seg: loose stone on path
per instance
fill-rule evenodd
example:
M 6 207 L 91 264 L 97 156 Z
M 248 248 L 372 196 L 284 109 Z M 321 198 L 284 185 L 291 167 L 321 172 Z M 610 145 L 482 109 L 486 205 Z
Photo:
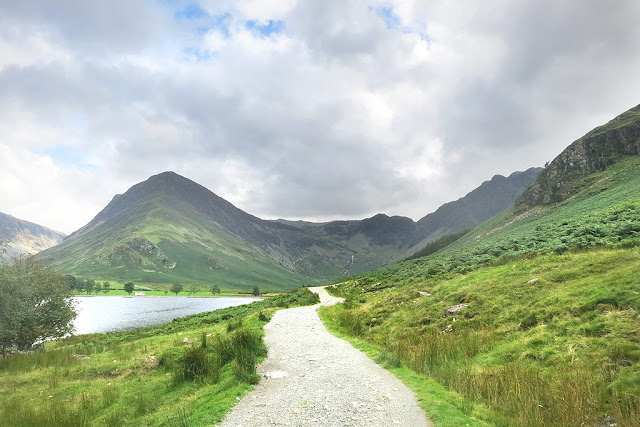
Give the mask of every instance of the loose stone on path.
M 269 350 L 268 357 L 258 370 L 264 377 L 256 388 L 240 401 L 220 426 L 226 427 L 297 426 L 394 426 L 430 426 L 428 419 L 419 407 L 411 390 L 390 373 L 372 361 L 348 343 L 328 333 L 315 311 L 317 306 L 279 310 L 265 328 L 265 341 Z M 321 296 L 321 305 L 331 305 L 342 300 L 331 296 L 322 288 L 310 288 Z

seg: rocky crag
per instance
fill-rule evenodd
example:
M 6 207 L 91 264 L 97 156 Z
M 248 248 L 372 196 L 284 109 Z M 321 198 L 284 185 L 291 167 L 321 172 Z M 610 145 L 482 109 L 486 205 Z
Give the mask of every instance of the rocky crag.
M 623 156 L 630 155 L 637 155 L 640 151 L 640 105 L 625 112 L 604 125 L 596 128 L 571 144 L 542 171 L 535 182 L 525 191 L 516 202 L 516 207 L 522 211 L 540 205 L 546 205 L 561 202 L 575 194 L 583 187 L 581 180 L 595 172 L 604 170 Z

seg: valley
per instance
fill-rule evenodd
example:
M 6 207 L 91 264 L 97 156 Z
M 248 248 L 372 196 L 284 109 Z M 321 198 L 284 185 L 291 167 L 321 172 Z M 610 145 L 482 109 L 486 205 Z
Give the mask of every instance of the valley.
M 283 220 L 266 221 L 244 212 L 197 183 L 172 172 L 162 173 L 134 186 L 122 195 L 118 195 L 89 223 L 67 237 L 59 244 L 38 254 L 38 258 L 62 272 L 102 281 L 133 282 L 140 286 L 163 289 L 175 282 L 207 289 L 214 284 L 226 291 L 244 292 L 257 286 L 264 292 L 288 290 L 304 285 L 326 283 L 339 277 L 366 272 L 399 261 L 445 233 L 473 227 L 509 207 L 539 173 L 540 168 L 532 168 L 524 172 L 517 172 L 507 177 L 495 176 L 459 200 L 447 204 L 416 222 L 409 218 L 380 214 L 364 220 L 338 221 L 318 224 Z
M 332 283 L 327 290 L 345 302 L 318 310 L 320 317 L 331 333 L 348 341 L 398 377 L 411 389 L 434 426 L 557 426 L 635 426 L 640 424 L 640 315 L 640 139 L 640 105 L 580 138 L 544 168 L 491 179 L 464 197 L 419 220 L 381 215 L 359 221 L 338 221 L 320 224 L 285 220 L 265 221 L 243 212 L 192 181 L 170 172 L 157 175 L 116 197 L 92 222 L 37 256 L 60 271 L 167 285 L 169 280 L 220 283 L 223 290 L 245 290 L 259 282 L 267 290 L 280 290 L 319 282 Z M 252 304 L 179 319 L 165 325 L 135 331 L 72 337 L 45 344 L 46 351 L 6 358 L 0 365 L 0 390 L 12 390 L 3 401 L 3 420 L 31 422 L 85 417 L 88 425 L 104 422 L 162 424 L 166 419 L 199 425 L 220 422 L 233 405 L 262 380 L 255 369 L 267 354 L 262 329 L 285 325 L 279 309 L 319 302 L 305 287 Z M 305 423 L 306 403 L 287 400 L 286 407 Z M 250 418 L 263 412 L 251 408 L 252 397 L 238 405 L 238 412 Z M 68 412 L 48 411 L 48 400 L 73 402 Z M 139 383 L 155 396 L 153 400 L 131 397 Z M 33 408 L 25 410 L 16 402 L 29 398 Z M 296 359 L 288 345 L 280 359 Z M 72 354 L 89 356 L 85 368 Z M 331 407 L 320 410 L 321 416 L 331 416 Z M 136 410 L 124 406 L 135 398 Z M 304 381 L 292 379 L 294 389 Z M 106 369 L 111 359 L 118 368 Z

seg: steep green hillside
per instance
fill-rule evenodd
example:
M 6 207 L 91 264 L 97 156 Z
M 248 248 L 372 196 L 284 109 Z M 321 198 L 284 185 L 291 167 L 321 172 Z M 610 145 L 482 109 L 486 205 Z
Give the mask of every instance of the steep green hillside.
M 402 364 L 419 373 L 427 375 L 466 398 L 468 415 L 475 416 L 474 405 L 487 405 L 494 413 L 484 420 L 503 426 L 570 426 L 593 425 L 611 415 L 622 426 L 640 426 L 640 334 L 640 291 L 637 284 L 640 279 L 640 249 L 599 249 L 586 252 L 525 258 L 498 266 L 482 268 L 468 274 L 445 274 L 429 279 L 419 277 L 371 283 L 366 276 L 337 286 L 337 293 L 348 300 L 343 306 L 326 309 L 326 315 L 338 322 L 344 332 L 377 346 L 384 353 L 380 361 L 395 366 Z M 435 425 L 448 425 L 445 420 Z
M 628 156 L 606 170 L 586 177 L 585 182 L 593 182 L 571 198 L 557 205 L 537 207 L 525 212 L 519 212 L 512 208 L 494 217 L 471 231 L 463 237 L 432 255 L 398 264 L 373 272 L 368 276 L 372 281 L 390 278 L 412 280 L 416 277 L 431 277 L 445 271 L 467 272 L 505 257 L 518 257 L 537 254 L 562 253 L 570 249 L 585 249 L 603 245 L 616 246 L 635 245 L 640 239 L 640 156 Z
M 264 290 L 288 289 L 294 288 L 308 281 L 306 277 L 274 261 L 269 255 L 252 244 L 260 240 L 276 239 L 265 227 L 261 227 L 262 221 L 243 212 L 204 188 L 176 174 L 164 173 L 153 177 L 118 196 L 87 225 L 71 235 L 59 245 L 41 254 L 42 259 L 63 271 L 98 278 L 129 280 L 145 283 L 193 282 L 203 284 L 216 284 L 227 289 L 249 289 L 257 284 Z
M 498 215 L 431 255 L 384 268 L 339 284 L 334 291 L 348 298 L 344 306 L 327 309 L 325 315 L 341 326 L 341 330 L 379 347 L 383 363 L 402 364 L 435 380 L 466 398 L 468 415 L 475 415 L 478 405 L 488 407 L 490 413 L 482 412 L 484 419 L 499 425 L 534 425 L 557 426 L 601 425 L 640 426 L 640 303 L 640 157 L 631 150 L 608 157 L 609 148 L 631 143 L 626 129 L 634 129 L 640 115 L 626 114 L 614 121 L 622 126 L 609 124 L 588 134 L 608 143 L 591 145 L 593 158 L 608 158 L 608 163 L 585 174 L 570 168 L 553 178 L 572 190 L 552 205 L 554 198 L 526 207 L 532 191 L 525 192 L 517 206 Z M 551 187 L 544 190 L 550 175 L 544 171 L 532 186 L 538 193 L 557 194 Z M 573 144 L 550 165 L 562 164 L 565 155 L 577 149 Z

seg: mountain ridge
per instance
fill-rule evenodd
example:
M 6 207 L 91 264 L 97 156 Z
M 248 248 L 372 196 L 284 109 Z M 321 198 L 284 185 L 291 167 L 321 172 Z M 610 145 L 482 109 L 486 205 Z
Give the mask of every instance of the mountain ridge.
M 4 257 L 9 257 L 17 255 L 20 253 L 33 254 L 53 246 L 61 242 L 67 235 L 35 223 L 17 218 L 11 215 L 0 212 L 0 242 L 7 243 L 7 251 Z
M 268 289 L 289 288 L 308 283 L 328 281 L 345 274 L 358 274 L 395 262 L 410 254 L 424 242 L 437 237 L 425 224 L 426 217 L 417 222 L 407 217 L 378 214 L 362 220 L 336 221 L 316 223 L 281 220 L 264 220 L 243 211 L 196 182 L 169 170 L 148 178 L 117 196 L 87 224 L 70 235 L 61 244 L 42 253 L 41 258 L 59 269 L 81 275 L 97 275 L 105 278 L 151 282 L 193 281 L 219 283 L 224 287 L 245 289 L 258 284 Z M 483 195 L 475 201 L 489 200 L 498 211 L 506 208 L 525 187 L 518 173 L 508 177 L 496 176 L 453 204 L 453 210 L 469 196 L 474 197 L 478 190 Z M 472 203 L 466 203 L 466 222 L 462 225 L 449 221 L 435 231 L 443 232 L 466 227 L 468 222 L 482 222 L 491 211 L 485 206 L 478 208 L 478 214 L 473 213 Z M 532 178 L 537 169 L 532 168 L 521 176 Z M 496 191 L 507 196 L 486 195 Z

